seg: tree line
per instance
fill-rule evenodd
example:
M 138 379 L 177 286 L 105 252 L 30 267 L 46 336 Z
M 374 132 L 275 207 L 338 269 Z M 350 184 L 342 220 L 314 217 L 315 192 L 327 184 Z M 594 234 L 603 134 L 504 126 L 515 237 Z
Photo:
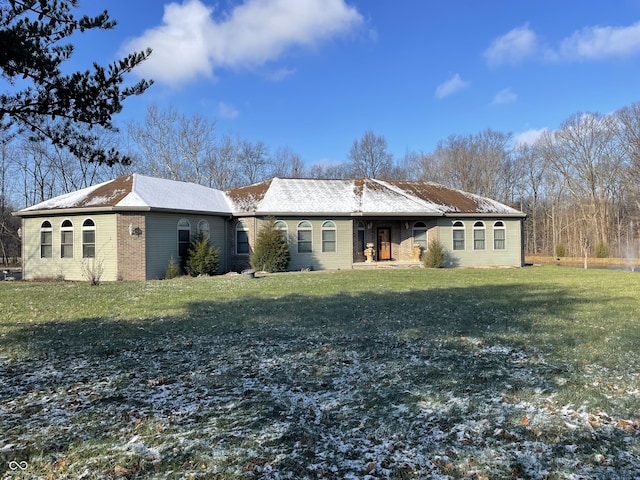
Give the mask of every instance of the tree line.
M 640 202 L 637 184 L 640 179 L 640 103 L 629 105 L 612 114 L 576 113 L 563 122 L 558 129 L 546 131 L 532 143 L 518 143 L 512 134 L 489 129 L 470 135 L 453 134 L 438 142 L 433 152 L 408 151 L 400 158 L 389 151 L 385 137 L 368 130 L 345 151 L 345 162 L 329 165 L 308 163 L 287 145 L 274 148 L 262 142 L 225 134 L 218 137 L 215 120 L 198 115 L 188 117 L 171 108 L 164 110 L 150 106 L 143 121 L 118 130 L 112 121 L 128 97 L 144 94 L 153 80 L 142 80 L 126 85 L 125 77 L 152 54 L 151 50 L 131 53 L 105 67 L 96 64 L 84 71 L 66 73 L 62 67 L 75 51 L 69 40 L 87 30 L 108 30 L 117 26 L 106 11 L 93 17 L 74 15 L 79 3 L 72 0 L 0 0 L 0 82 L 4 83 L 0 96 L 0 261 L 6 265 L 8 259 L 19 255 L 18 220 L 10 215 L 14 210 L 124 174 L 135 172 L 176 180 L 189 181 L 220 189 L 259 182 L 270 177 L 345 178 L 362 177 L 431 181 L 498 200 L 526 212 L 525 253 L 547 255 L 640 257 Z
M 339 178 L 372 177 L 381 179 L 426 180 L 498 200 L 526 212 L 525 251 L 531 255 L 543 255 L 639 257 L 640 199 L 637 185 L 640 178 L 640 102 L 611 114 L 577 113 L 565 120 L 558 129 L 545 131 L 533 143 L 518 143 L 512 134 L 489 129 L 473 134 L 453 134 L 438 142 L 432 152 L 410 151 L 397 159 L 389 150 L 385 137 L 368 130 L 347 149 L 344 162 L 332 165 L 308 164 L 287 145 L 272 149 L 264 143 L 226 134 L 218 135 L 215 120 L 198 115 L 186 116 L 171 108 L 163 110 L 151 105 L 142 122 L 129 124 L 120 134 L 104 129 L 98 142 L 104 147 L 122 150 L 131 161 L 110 165 L 81 159 L 68 150 L 28 135 L 16 135 L 0 144 L 0 206 L 3 210 L 3 232 L 7 234 L 17 228 L 10 211 L 125 174 L 136 172 L 169 179 L 193 182 L 220 189 L 255 183 L 276 176 L 292 178 Z

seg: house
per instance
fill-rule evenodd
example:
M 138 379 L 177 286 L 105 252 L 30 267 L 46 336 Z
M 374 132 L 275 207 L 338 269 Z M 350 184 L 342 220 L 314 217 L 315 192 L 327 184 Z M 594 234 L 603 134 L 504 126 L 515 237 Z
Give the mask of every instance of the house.
M 87 269 L 99 263 L 102 269 L 102 280 L 138 280 L 163 278 L 169 261 L 183 258 L 193 237 L 198 234 L 205 234 L 220 251 L 220 272 L 241 271 L 249 266 L 249 257 L 261 224 L 272 218 L 289 242 L 291 255 L 288 269 L 348 269 L 366 266 L 394 264 L 419 265 L 419 257 L 434 238 L 446 246 L 448 266 L 523 266 L 523 213 L 493 200 L 428 182 L 384 181 L 368 178 L 340 180 L 294 179 L 275 178 L 253 185 L 222 191 L 190 183 L 172 181 L 133 174 L 51 199 L 16 212 L 22 218 L 23 278 L 60 277 L 71 280 L 82 280 Z M 367 246 L 371 247 L 369 260 L 364 256 Z

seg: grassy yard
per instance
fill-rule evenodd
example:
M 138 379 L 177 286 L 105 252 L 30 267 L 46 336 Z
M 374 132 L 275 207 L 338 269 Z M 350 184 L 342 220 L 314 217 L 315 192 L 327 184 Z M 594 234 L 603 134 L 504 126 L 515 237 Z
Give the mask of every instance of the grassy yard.
M 640 274 L 626 271 L 588 270 L 546 266 L 515 269 L 388 270 L 282 274 L 249 279 L 238 276 L 89 286 L 81 283 L 0 282 L 0 478 L 123 478 L 406 479 L 417 478 L 640 479 Z

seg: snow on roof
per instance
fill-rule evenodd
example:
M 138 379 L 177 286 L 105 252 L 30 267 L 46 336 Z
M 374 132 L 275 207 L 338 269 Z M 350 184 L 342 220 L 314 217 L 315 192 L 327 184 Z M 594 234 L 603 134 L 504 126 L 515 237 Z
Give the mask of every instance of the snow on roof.
M 314 214 L 349 214 L 353 213 L 372 214 L 415 214 L 440 216 L 452 213 L 515 215 L 523 215 L 522 212 L 490 199 L 424 181 L 383 181 L 367 178 L 343 180 L 291 179 L 274 178 L 267 181 L 244 187 L 228 190 L 227 194 L 233 204 L 234 213 L 277 214 L 295 213 Z
M 116 210 L 120 209 L 135 210 L 154 210 L 193 211 L 230 214 L 232 209 L 230 203 L 224 192 L 193 183 L 181 182 L 145 176 L 137 174 L 132 174 L 90 187 L 56 197 L 21 210 L 18 214 L 48 210 L 91 208 L 95 209 L 102 208 Z
M 222 191 L 191 183 L 181 182 L 133 174 L 53 198 L 22 210 L 16 215 L 27 215 L 45 211 L 65 209 L 155 210 L 203 212 L 227 215 L 233 213 L 326 215 L 375 214 L 418 215 L 475 214 L 524 215 L 519 211 L 493 200 L 428 182 L 394 181 L 384 181 L 366 178 L 342 180 L 294 179 L 275 178 L 249 186 Z

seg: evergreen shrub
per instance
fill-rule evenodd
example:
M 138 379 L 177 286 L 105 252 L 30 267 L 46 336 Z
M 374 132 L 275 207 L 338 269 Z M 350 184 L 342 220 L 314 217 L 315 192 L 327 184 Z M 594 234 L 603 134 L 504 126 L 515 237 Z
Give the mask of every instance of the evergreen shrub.
M 212 246 L 207 237 L 199 235 L 192 241 L 187 253 L 187 258 L 184 265 L 186 273 L 194 277 L 202 275 L 212 275 L 216 274 L 219 268 L 219 256 L 220 250 Z
M 282 231 L 276 228 L 275 223 L 275 219 L 271 218 L 262 226 L 258 233 L 254 249 L 250 257 L 250 263 L 252 268 L 257 271 L 264 271 L 272 273 L 285 271 L 287 267 L 290 257 L 289 245 L 286 238 L 283 237 Z
M 439 240 L 435 239 L 430 241 L 427 250 L 423 254 L 423 265 L 428 268 L 441 268 L 445 266 L 446 251 L 444 246 Z

